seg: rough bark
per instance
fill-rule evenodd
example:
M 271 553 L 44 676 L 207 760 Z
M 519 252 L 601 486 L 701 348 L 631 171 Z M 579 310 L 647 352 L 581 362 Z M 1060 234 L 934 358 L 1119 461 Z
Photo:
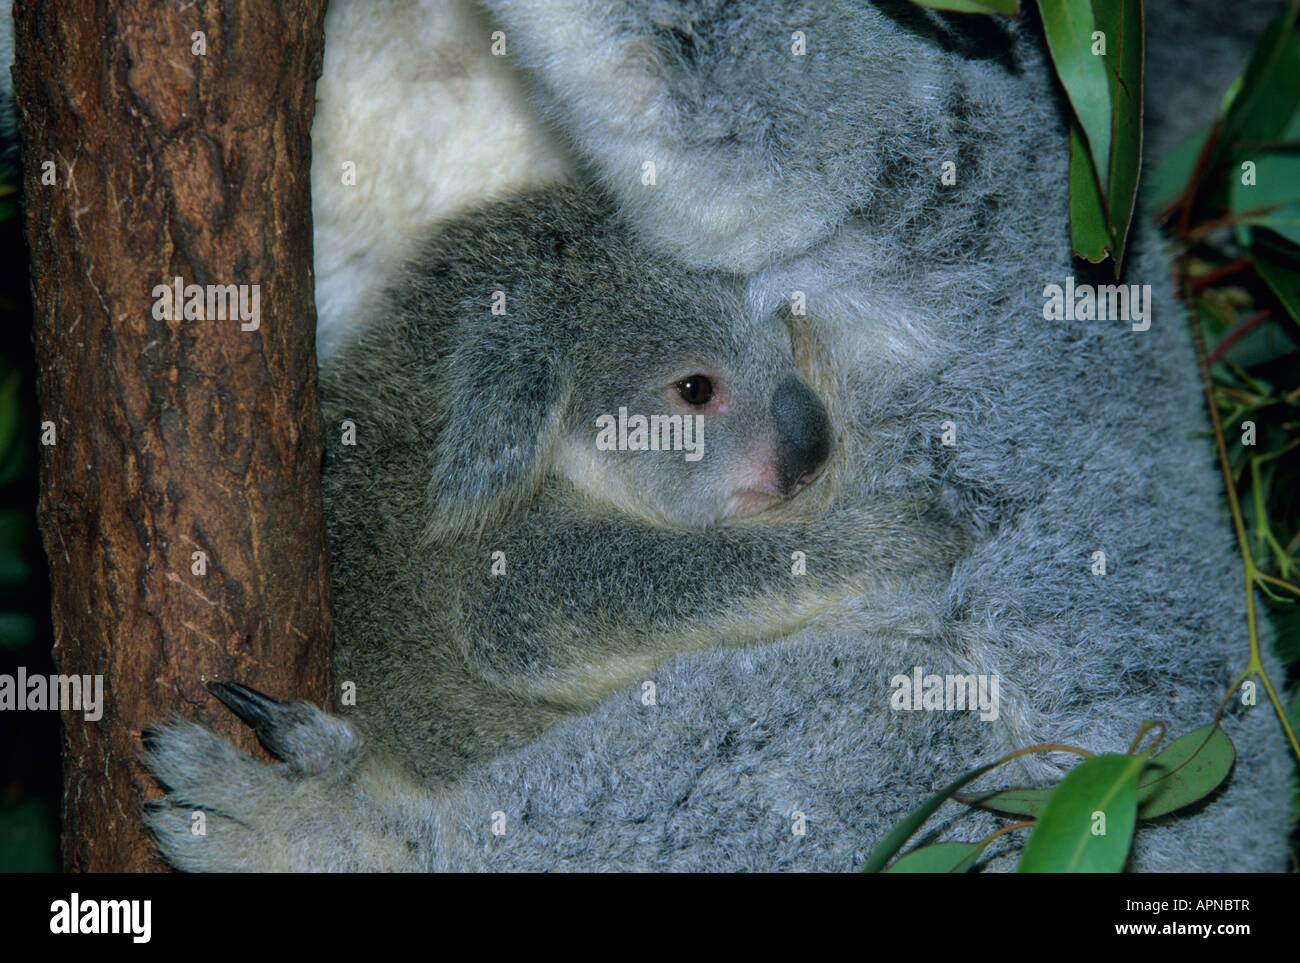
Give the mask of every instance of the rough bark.
M 309 131 L 321 59 L 324 0 L 202 0 L 190 4 L 111 0 L 88 4 L 30 0 L 16 7 L 16 84 L 23 148 L 26 236 L 31 257 L 41 422 L 57 436 L 42 448 L 40 523 L 50 565 L 56 660 L 60 673 L 104 676 L 104 714 L 97 723 L 64 711 L 63 853 L 68 870 L 127 871 L 162 868 L 137 818 L 143 798 L 161 794 L 137 763 L 140 728 L 175 713 L 209 724 L 249 749 L 255 741 L 202 687 L 204 679 L 236 679 L 273 694 L 323 700 L 328 691 L 331 617 L 319 481 L 321 443 L 316 384 L 309 174 Z M 210 309 L 169 312 L 159 298 L 178 276 L 187 285 L 255 285 L 261 301 L 258 328 Z

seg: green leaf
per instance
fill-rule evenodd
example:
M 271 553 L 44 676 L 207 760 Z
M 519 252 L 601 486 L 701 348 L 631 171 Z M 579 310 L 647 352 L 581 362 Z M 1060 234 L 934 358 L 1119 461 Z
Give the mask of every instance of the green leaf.
M 1127 858 L 1136 821 L 1136 796 L 1138 775 L 1146 760 L 1146 756 L 1106 755 L 1087 760 L 1071 770 L 1053 794 L 1028 839 L 1018 867 L 1018 872 L 1120 872 Z M 1104 814 L 1104 834 L 1094 834 L 1096 813 Z
M 906 854 L 885 871 L 889 873 L 945 873 L 964 872 L 970 869 L 976 859 L 984 848 L 984 844 L 952 841 L 919 848 Z
M 1141 0 L 1094 0 L 1086 32 L 1083 14 L 1070 11 L 1071 2 L 1054 8 L 1059 22 L 1049 30 L 1049 43 L 1058 71 L 1076 113 L 1071 123 L 1070 194 L 1072 244 L 1078 256 L 1095 264 L 1110 256 L 1118 274 L 1135 205 L 1141 164 L 1142 130 L 1143 18 Z M 1104 54 L 1092 53 L 1094 29 L 1105 37 Z M 1100 81 L 1101 92 L 1093 88 Z
M 941 805 L 961 788 L 980 776 L 1003 764 L 1006 760 L 1000 759 L 994 762 L 965 773 L 936 793 L 930 796 L 914 810 L 883 840 L 873 849 L 860 871 L 865 873 L 881 871 L 914 833 Z
M 1117 274 L 1122 263 L 1126 240 L 1136 201 L 1142 154 L 1144 28 L 1142 0 L 1093 0 L 1096 22 L 1106 39 L 1105 52 L 1102 57 L 1108 84 L 1111 109 L 1111 131 L 1108 176 L 1103 183 L 1105 190 L 1105 207 L 1108 212 L 1112 254 Z
M 1153 215 L 1167 207 L 1182 194 L 1191 179 L 1200 152 L 1211 132 L 1211 126 L 1190 136 L 1171 149 L 1147 175 L 1145 189 L 1143 193 L 1145 209 Z
M 1010 814 L 1035 818 L 1040 815 L 1057 786 L 1044 788 L 1001 790 L 963 799 L 967 804 Z
M 1252 146 L 1251 141 L 1267 142 L 1296 136 L 1285 132 L 1288 123 L 1294 126 L 1300 117 L 1300 44 L 1296 32 L 1297 7 L 1292 3 L 1261 34 L 1245 72 L 1237 77 L 1225 95 L 1220 110 L 1222 125 L 1218 144 L 1207 162 L 1207 172 L 1223 164 L 1224 151 L 1231 151 L 1227 182 L 1234 212 L 1265 206 L 1267 200 L 1251 205 L 1249 190 L 1239 194 L 1242 161 L 1259 159 L 1269 149 L 1262 144 Z M 1178 144 L 1150 174 L 1146 200 L 1153 213 L 1166 207 L 1186 186 L 1211 127 Z M 1272 184 L 1286 176 L 1286 170 L 1266 171 Z M 1245 242 L 1244 226 L 1235 227 L 1239 241 Z M 1220 184 L 1216 177 L 1209 186 Z
M 1291 253 L 1294 249 L 1279 242 L 1275 242 L 1255 234 L 1251 252 L 1251 258 L 1257 272 L 1275 293 L 1295 323 L 1300 323 L 1300 263 Z
M 1233 226 L 1239 243 L 1249 247 L 1252 235 L 1251 226 L 1268 227 L 1294 243 L 1300 244 L 1300 152 L 1293 150 L 1251 150 L 1247 148 L 1235 153 L 1227 173 L 1230 212 L 1240 217 L 1246 212 L 1263 208 L 1273 208 L 1267 213 L 1244 220 Z M 1280 141 L 1300 146 L 1300 111 L 1297 111 L 1280 135 Z M 1254 183 L 1246 185 L 1243 164 L 1248 161 L 1254 164 Z
M 1146 765 L 1137 781 L 1138 819 L 1148 819 L 1167 814 L 1199 800 L 1217 788 L 1230 773 L 1235 757 L 1235 750 L 1228 736 L 1215 726 L 1209 724 L 1173 741 Z M 971 805 L 1015 815 L 1034 818 L 1042 813 L 1059 786 L 1037 789 L 1011 789 L 987 793 L 961 800 Z
M 1072 119 L 1070 127 L 1070 162 L 1069 166 L 1071 239 L 1076 255 L 1092 263 L 1098 263 L 1106 258 L 1111 246 L 1111 234 L 1093 162 L 1084 142 L 1078 122 Z
M 1235 94 L 1226 108 L 1223 125 L 1223 142 L 1229 146 L 1239 140 L 1270 140 L 1276 137 L 1293 115 L 1300 100 L 1300 39 L 1296 32 L 1297 13 L 1300 7 L 1290 2 L 1283 11 L 1262 33 Z
M 1235 760 L 1235 749 L 1227 734 L 1213 724 L 1198 729 L 1173 741 L 1149 762 L 1139 778 L 1137 792 L 1138 818 L 1148 819 L 1167 814 L 1197 801 L 1215 790 L 1229 774 Z
M 917 5 L 941 10 L 965 13 L 984 14 L 999 14 L 1009 16 L 1016 16 L 1019 12 L 1019 0 L 913 0 Z
M 1093 33 L 1099 29 L 1091 0 L 1038 0 L 1038 5 L 1052 59 L 1083 132 L 1084 139 L 1091 155 L 1093 167 L 1099 174 L 1098 183 L 1108 183 L 1111 148 L 1112 112 L 1110 86 L 1104 59 L 1092 53 Z
M 1281 235 L 1294 239 L 1300 234 L 1300 205 L 1294 205 L 1272 210 L 1265 214 L 1254 215 L 1241 218 L 1237 223 L 1237 228 L 1250 227 L 1265 227 Z

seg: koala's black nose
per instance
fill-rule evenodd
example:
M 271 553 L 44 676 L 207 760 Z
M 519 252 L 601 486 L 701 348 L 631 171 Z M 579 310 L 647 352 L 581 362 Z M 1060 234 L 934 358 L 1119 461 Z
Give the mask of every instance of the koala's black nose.
M 788 493 L 821 467 L 829 455 L 831 446 L 831 430 L 829 417 L 819 399 L 803 381 L 794 376 L 789 376 L 780 383 L 773 395 L 769 410 L 777 431 L 779 466 L 783 491 Z

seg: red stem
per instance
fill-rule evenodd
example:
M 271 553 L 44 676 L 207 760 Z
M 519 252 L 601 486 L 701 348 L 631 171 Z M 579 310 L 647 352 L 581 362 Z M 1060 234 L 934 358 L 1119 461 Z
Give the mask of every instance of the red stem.
M 1266 309 L 1260 309 L 1235 327 L 1219 342 L 1209 356 L 1207 360 L 1210 367 L 1222 360 L 1231 346 L 1270 317 L 1270 311 Z

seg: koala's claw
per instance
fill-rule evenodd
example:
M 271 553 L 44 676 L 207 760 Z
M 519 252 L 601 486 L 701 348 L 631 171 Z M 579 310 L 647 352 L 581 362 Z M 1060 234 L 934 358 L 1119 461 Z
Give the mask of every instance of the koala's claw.
M 296 772 L 314 774 L 354 762 L 363 742 L 353 727 L 336 717 L 327 714 L 307 703 L 283 701 L 239 683 L 215 681 L 206 683 L 207 689 L 253 730 L 262 744 Z
M 233 682 L 212 681 L 204 684 L 207 689 L 252 729 L 260 735 L 263 730 L 271 727 L 275 720 L 275 711 L 285 703 L 248 686 Z

